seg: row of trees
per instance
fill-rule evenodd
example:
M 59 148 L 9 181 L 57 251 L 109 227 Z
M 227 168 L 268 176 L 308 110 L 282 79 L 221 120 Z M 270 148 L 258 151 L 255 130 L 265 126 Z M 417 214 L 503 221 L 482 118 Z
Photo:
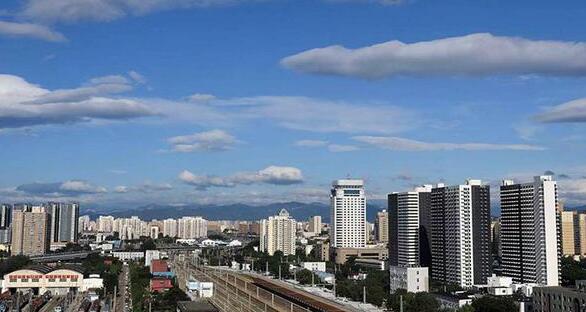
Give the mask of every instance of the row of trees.
M 104 289 L 105 293 L 112 294 L 114 291 L 114 287 L 118 285 L 119 276 L 122 270 L 122 262 L 114 258 L 110 259 L 106 263 L 104 257 L 98 254 L 90 254 L 81 262 L 86 274 L 100 274 L 104 281 Z
M 135 312 L 141 312 L 148 311 L 150 302 L 152 312 L 153 311 L 176 311 L 177 307 L 177 302 L 182 301 L 189 301 L 190 299 L 178 286 L 175 279 L 173 282 L 173 287 L 165 292 L 157 293 L 150 293 L 150 280 L 152 277 L 148 268 L 138 263 L 130 263 L 130 289 L 133 307 L 131 308 Z

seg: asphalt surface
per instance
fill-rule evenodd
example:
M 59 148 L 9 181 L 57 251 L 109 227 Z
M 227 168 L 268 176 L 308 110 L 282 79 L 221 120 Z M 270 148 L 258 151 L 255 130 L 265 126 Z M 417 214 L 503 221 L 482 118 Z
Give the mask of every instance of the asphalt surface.
M 129 265 L 123 265 L 119 280 L 118 287 L 118 296 L 116 299 L 116 303 L 115 312 L 127 312 L 132 310 L 129 291 L 128 293 L 127 288 L 129 284 Z

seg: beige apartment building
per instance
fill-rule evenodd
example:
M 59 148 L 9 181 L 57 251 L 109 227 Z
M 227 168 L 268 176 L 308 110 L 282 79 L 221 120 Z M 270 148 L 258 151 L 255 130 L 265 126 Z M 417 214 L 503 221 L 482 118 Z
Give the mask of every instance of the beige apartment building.
M 386 210 L 382 210 L 377 213 L 377 216 L 375 222 L 375 236 L 377 241 L 383 243 L 387 243 L 389 239 L 388 240 L 389 232 L 388 213 Z
M 562 254 L 567 256 L 580 255 L 586 255 L 586 214 L 580 213 L 576 211 L 562 211 L 561 214 L 562 250 Z
M 29 256 L 45 254 L 49 248 L 49 214 L 45 210 L 40 207 L 35 207 L 30 211 L 15 210 L 13 213 L 12 228 L 12 242 L 11 255 L 25 255 Z

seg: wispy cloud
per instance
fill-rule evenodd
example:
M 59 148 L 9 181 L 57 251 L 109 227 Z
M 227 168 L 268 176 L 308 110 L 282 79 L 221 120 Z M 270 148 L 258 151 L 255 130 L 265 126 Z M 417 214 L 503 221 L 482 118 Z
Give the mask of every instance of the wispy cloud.
M 493 150 L 504 150 L 527 151 L 540 151 L 545 149 L 543 147 L 524 144 L 500 144 L 478 143 L 444 143 L 426 142 L 420 141 L 397 137 L 363 136 L 356 136 L 351 139 L 383 149 L 398 151 L 441 151 L 464 150 L 470 151 Z
M 294 145 L 300 147 L 319 147 L 326 146 L 328 143 L 328 141 L 320 140 L 299 140 L 295 142 Z
M 359 147 L 352 145 L 351 145 L 331 144 L 327 146 L 329 151 L 338 153 L 341 152 L 350 152 L 359 150 Z
M 586 122 L 586 98 L 582 98 L 560 104 L 547 109 L 543 112 L 535 116 L 535 120 L 546 123 L 561 123 L 568 122 L 566 123 L 575 122 L 579 123 L 582 122 Z
M 58 32 L 53 30 L 46 26 L 38 24 L 30 23 L 0 21 L 0 35 L 8 36 L 13 37 L 23 37 L 48 41 L 53 42 L 63 42 L 67 40 L 64 35 Z
M 294 145 L 300 147 L 305 148 L 309 148 L 326 147 L 328 151 L 333 152 L 350 152 L 359 150 L 359 147 L 352 145 L 348 145 L 329 143 L 328 141 L 320 140 L 300 140 L 296 141 Z
M 305 73 L 346 76 L 370 79 L 378 79 L 404 75 L 409 76 L 443 76 L 448 75 L 483 76 L 505 74 L 521 75 L 580 76 L 586 75 L 586 43 L 580 42 L 533 40 L 518 37 L 496 36 L 486 33 L 477 33 L 464 36 L 447 38 L 411 43 L 405 43 L 395 40 L 356 49 L 352 49 L 337 45 L 309 50 L 282 59 L 281 64 L 290 69 Z

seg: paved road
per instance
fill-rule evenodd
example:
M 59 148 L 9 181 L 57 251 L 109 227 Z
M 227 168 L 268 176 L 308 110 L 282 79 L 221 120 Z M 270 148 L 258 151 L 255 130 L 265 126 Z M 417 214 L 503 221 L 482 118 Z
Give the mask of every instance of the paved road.
M 120 274 L 118 286 L 118 295 L 119 295 L 116 299 L 116 303 L 115 312 L 126 312 L 131 310 L 130 298 L 130 294 L 126 290 L 128 284 L 129 274 L 129 265 L 123 265 L 122 270 Z M 128 305 L 129 309 L 124 308 L 127 300 L 129 303 Z

